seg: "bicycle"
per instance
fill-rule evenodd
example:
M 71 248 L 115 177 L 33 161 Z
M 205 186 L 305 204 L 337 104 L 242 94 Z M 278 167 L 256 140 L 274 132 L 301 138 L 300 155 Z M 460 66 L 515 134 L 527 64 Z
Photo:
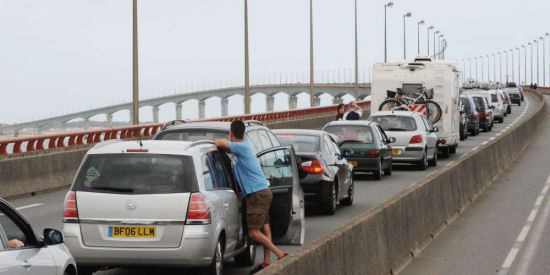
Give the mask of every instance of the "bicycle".
M 423 87 L 418 89 L 421 92 L 418 94 L 416 93 L 412 96 L 417 96 L 416 98 L 410 97 L 405 95 L 401 88 L 397 88 L 396 91 L 387 90 L 387 98 L 381 103 L 379 107 L 379 111 L 397 110 L 406 108 L 406 110 L 411 111 L 415 111 L 420 112 L 426 110 L 426 116 L 431 123 L 434 124 L 440 120 L 442 112 L 441 108 L 439 104 L 431 100 L 433 97 L 433 89 L 427 89 Z

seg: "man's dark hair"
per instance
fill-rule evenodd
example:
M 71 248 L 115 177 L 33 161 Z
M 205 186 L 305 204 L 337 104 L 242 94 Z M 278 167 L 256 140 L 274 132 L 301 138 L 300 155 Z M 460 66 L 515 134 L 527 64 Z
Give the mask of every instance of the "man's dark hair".
M 238 139 L 243 139 L 246 126 L 245 125 L 242 120 L 236 120 L 232 122 L 230 126 L 230 130 L 234 137 Z
M 360 119 L 360 115 L 356 112 L 354 111 L 350 111 L 346 117 L 345 119 L 348 120 L 358 120 Z

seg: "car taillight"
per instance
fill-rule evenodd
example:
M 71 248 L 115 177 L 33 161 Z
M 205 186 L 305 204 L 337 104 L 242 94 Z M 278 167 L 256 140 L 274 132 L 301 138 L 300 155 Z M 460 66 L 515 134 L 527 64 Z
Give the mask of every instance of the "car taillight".
M 78 221 L 78 214 L 76 198 L 76 192 L 74 191 L 69 191 L 66 195 L 64 202 L 64 214 L 63 221 L 67 223 L 77 223 Z
M 479 112 L 479 117 L 482 118 L 487 118 L 487 114 L 484 112 Z
M 309 173 L 320 174 L 324 172 L 320 161 L 316 159 L 313 160 L 304 162 L 301 165 L 303 171 Z
M 440 144 L 444 144 L 442 145 L 446 144 L 446 139 L 439 139 L 438 142 Z
M 412 144 L 422 143 L 423 139 L 421 135 L 416 135 L 412 137 L 411 138 L 409 143 Z
M 201 193 L 192 193 L 190 198 L 190 202 L 188 207 L 186 224 L 211 224 L 210 208 L 207 199 L 205 195 Z
M 378 157 L 380 153 L 379 150 L 371 150 L 367 152 L 367 156 L 370 157 Z

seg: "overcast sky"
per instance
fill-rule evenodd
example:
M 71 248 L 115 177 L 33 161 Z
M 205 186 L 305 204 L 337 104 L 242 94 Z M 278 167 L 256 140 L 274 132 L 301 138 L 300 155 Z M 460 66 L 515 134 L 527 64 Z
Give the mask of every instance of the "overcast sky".
M 0 124 L 26 121 L 130 100 L 132 89 L 131 0 L 0 0 Z M 180 92 L 210 84 L 223 85 L 242 81 L 243 61 L 243 0 L 139 0 L 139 59 L 141 99 L 176 92 Z M 409 58 L 417 53 L 417 22 L 423 19 L 443 32 L 450 46 L 446 57 L 456 59 L 489 54 L 525 44 L 550 30 L 547 19 L 550 9 L 550 0 L 454 0 L 396 0 L 394 8 L 388 9 L 388 51 L 390 60 L 403 59 L 403 14 L 410 10 L 413 15 L 407 22 L 407 41 Z M 303 72 L 309 69 L 309 0 L 249 0 L 250 58 L 252 81 L 261 81 L 265 74 L 280 72 Z M 315 70 L 330 70 L 353 67 L 353 0 L 314 0 Z M 359 67 L 364 68 L 383 60 L 383 0 L 358 0 L 359 14 Z M 161 106 L 161 119 L 171 119 L 174 115 L 173 104 Z M 207 101 L 207 111 L 211 116 L 219 114 L 217 98 Z M 196 117 L 196 102 L 188 102 L 184 108 L 186 117 Z M 263 98 L 259 95 L 254 99 L 253 111 L 264 111 Z M 421 26 L 421 52 L 426 53 L 426 26 Z M 239 112 L 242 107 L 239 98 L 233 98 L 231 113 Z M 276 103 L 280 108 L 286 108 L 285 96 L 278 96 Z M 141 120 L 151 120 L 150 109 L 144 109 Z M 308 104 L 304 96 L 299 104 Z M 120 121 L 125 114 L 115 114 Z M 323 98 L 324 103 L 331 98 Z

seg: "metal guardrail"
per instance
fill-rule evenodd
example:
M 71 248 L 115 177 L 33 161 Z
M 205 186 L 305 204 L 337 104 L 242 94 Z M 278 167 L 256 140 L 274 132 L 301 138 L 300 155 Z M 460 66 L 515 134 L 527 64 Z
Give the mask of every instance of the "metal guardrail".
M 145 124 L 141 125 L 99 129 L 88 131 L 32 136 L 28 137 L 20 137 L 0 140 L 0 156 L 18 154 L 28 152 L 44 151 L 57 148 L 75 147 L 89 144 L 93 144 L 112 139 L 133 139 L 142 137 L 147 138 L 155 135 L 163 125 L 161 122 L 154 124 Z M 250 120 L 256 120 L 264 122 L 268 122 L 298 118 L 329 113 L 336 113 L 336 105 L 319 107 L 272 112 L 214 118 L 191 120 L 187 122 L 219 121 Z M 357 104 L 362 107 L 370 105 L 370 101 L 362 101 Z

